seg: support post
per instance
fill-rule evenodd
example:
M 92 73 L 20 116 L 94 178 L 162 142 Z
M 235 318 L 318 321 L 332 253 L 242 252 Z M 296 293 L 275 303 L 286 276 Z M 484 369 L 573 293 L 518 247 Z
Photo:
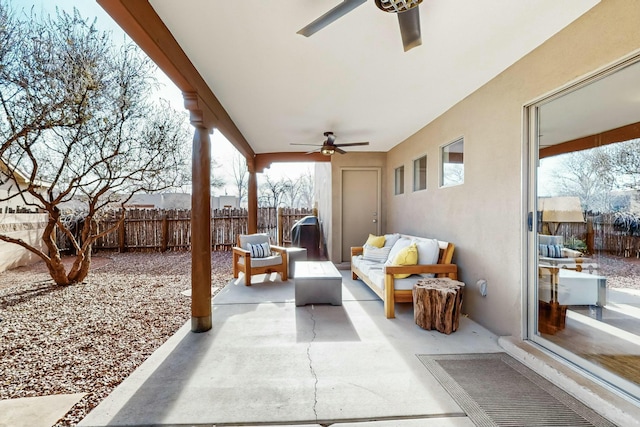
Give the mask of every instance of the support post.
M 126 247 L 126 228 L 125 224 L 126 220 L 126 216 L 125 219 L 120 224 L 118 228 L 118 240 L 119 252 L 122 253 L 126 252 L 127 248 Z
M 282 246 L 284 246 L 283 237 L 283 227 L 284 223 L 283 212 L 283 208 L 278 206 L 277 211 L 277 245 Z
M 212 328 L 211 309 L 211 228 L 210 187 L 211 147 L 208 129 L 201 125 L 195 124 L 195 131 L 193 140 L 192 161 L 192 193 L 191 224 L 192 280 L 192 332 L 204 332 Z
M 248 190 L 247 194 L 248 198 L 248 221 L 247 228 L 248 234 L 253 234 L 257 233 L 257 213 L 258 209 L 257 194 L 257 181 L 255 163 L 255 159 L 247 159 L 247 165 L 249 174 L 248 181 Z

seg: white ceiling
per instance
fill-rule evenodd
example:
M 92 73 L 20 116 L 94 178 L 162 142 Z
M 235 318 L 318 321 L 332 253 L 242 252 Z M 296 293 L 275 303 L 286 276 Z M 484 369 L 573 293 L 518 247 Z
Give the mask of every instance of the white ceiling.
M 640 121 L 640 63 L 636 63 L 556 99 L 540 107 L 539 131 L 540 137 L 540 148 L 544 148 L 549 146 L 587 136 L 596 134 Z
M 335 131 L 338 143 L 369 141 L 370 147 L 355 147 L 349 151 L 387 151 L 420 129 L 594 6 L 600 0 L 425 0 L 420 6 L 423 45 L 404 53 L 396 16 L 378 10 L 373 1 L 369 1 L 309 38 L 296 34 L 298 30 L 338 4 L 339 0 L 244 0 L 240 1 L 204 0 L 150 0 L 151 4 L 228 112 L 256 153 L 306 150 L 289 143 L 321 143 L 324 131 Z

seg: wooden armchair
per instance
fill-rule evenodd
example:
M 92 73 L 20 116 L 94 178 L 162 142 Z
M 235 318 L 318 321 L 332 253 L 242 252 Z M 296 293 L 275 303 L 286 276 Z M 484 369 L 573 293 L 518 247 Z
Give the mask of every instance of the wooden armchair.
M 232 248 L 233 254 L 233 277 L 237 278 L 240 272 L 244 272 L 245 286 L 251 286 L 251 276 L 258 274 L 268 274 L 276 272 L 280 274 L 282 280 L 285 281 L 289 278 L 287 276 L 288 266 L 287 253 L 284 247 L 269 245 L 269 237 L 267 234 L 254 234 L 250 235 L 239 235 L 237 241 L 237 246 Z

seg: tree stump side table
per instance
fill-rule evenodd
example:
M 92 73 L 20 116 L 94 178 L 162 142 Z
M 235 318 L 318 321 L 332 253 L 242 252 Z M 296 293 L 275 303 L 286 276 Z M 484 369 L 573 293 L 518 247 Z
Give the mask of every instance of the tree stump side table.
M 464 283 L 447 278 L 426 278 L 420 280 L 414 285 L 413 290 L 414 319 L 416 324 L 422 328 L 427 330 L 431 330 L 435 329 L 446 334 L 450 334 L 458 329 L 463 296 Z

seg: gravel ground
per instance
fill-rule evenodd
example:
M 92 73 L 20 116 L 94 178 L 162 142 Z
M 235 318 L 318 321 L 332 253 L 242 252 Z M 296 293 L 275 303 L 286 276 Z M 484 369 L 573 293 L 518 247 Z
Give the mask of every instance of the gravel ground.
M 56 426 L 75 425 L 190 318 L 190 299 L 180 293 L 190 288 L 190 252 L 172 253 L 103 253 L 94 257 L 91 272 L 86 283 L 61 288 L 52 283 L 43 263 L 0 273 L 0 399 L 84 392 L 88 393 Z M 640 259 L 599 256 L 593 258 L 599 265 L 599 274 L 607 275 L 607 284 L 611 287 L 640 289 Z M 214 294 L 232 279 L 231 252 L 213 252 L 212 260 Z
M 190 299 L 180 293 L 190 288 L 190 252 L 174 253 L 101 253 L 93 259 L 91 272 L 85 283 L 66 287 L 56 286 L 50 279 L 43 263 L 0 273 L 0 398 L 4 399 L 84 392 L 88 393 L 56 426 L 75 425 L 190 318 Z M 231 252 L 213 252 L 212 257 L 212 270 L 214 293 L 232 279 Z

